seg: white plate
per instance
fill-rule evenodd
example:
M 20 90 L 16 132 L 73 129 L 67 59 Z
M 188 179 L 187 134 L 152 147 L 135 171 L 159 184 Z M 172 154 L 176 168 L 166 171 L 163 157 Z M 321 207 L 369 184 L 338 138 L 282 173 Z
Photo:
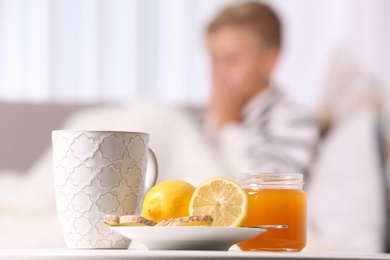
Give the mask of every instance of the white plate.
M 111 227 L 111 229 L 130 239 L 135 240 L 144 244 L 151 250 L 228 250 L 233 245 L 239 242 L 247 240 L 261 234 L 267 230 L 259 228 L 239 228 L 217 227 L 195 227 L 163 226 L 146 227 L 142 226 L 117 226 L 115 227 Z

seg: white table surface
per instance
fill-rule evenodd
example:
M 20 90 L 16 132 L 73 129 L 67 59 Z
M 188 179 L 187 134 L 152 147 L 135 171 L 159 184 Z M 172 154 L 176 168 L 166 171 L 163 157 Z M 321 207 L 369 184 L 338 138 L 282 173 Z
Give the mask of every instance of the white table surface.
M 343 253 L 314 253 L 310 252 L 292 253 L 251 252 L 233 251 L 165 251 L 133 250 L 83 250 L 61 249 L 13 249 L 15 250 L 0 249 L 0 259 L 14 260 L 19 259 L 33 260 L 40 259 L 54 259 L 58 260 L 88 259 L 101 260 L 138 259 L 147 260 L 183 259 L 192 260 L 216 259 L 220 260 L 225 259 L 270 259 L 275 260 L 290 259 L 317 260 L 321 259 L 325 260 L 348 259 L 371 260 L 376 259 L 390 259 L 390 254 L 365 254 Z

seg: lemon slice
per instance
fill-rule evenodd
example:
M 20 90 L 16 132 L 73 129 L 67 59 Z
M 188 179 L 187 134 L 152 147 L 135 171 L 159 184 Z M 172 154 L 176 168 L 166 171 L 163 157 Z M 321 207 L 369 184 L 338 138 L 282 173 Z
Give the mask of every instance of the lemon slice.
M 247 213 L 248 201 L 246 193 L 238 183 L 223 177 L 215 177 L 201 183 L 195 190 L 191 198 L 189 206 L 189 211 L 190 215 L 210 215 L 213 219 L 211 226 L 234 227 L 242 227 L 247 219 Z

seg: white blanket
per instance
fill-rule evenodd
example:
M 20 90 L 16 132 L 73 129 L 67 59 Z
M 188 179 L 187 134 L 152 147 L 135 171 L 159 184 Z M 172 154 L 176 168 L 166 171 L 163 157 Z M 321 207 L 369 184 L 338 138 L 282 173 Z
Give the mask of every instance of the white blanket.
M 309 199 L 309 250 L 331 250 L 377 252 L 381 250 L 382 242 L 384 215 L 383 201 L 375 141 L 372 110 L 362 110 L 334 132 L 321 149 L 320 159 L 314 170 L 308 195 Z M 150 145 L 160 160 L 159 171 L 160 169 L 159 181 L 170 179 L 183 179 L 195 185 L 211 176 L 222 175 L 237 180 L 239 173 L 233 173 L 225 167 L 219 153 L 199 131 L 195 121 L 183 111 L 157 103 L 144 102 L 127 107 L 114 107 L 88 110 L 80 113 L 67 122 L 63 129 L 98 129 L 148 132 L 152 135 Z M 64 246 L 56 212 L 53 185 L 51 149 L 50 148 L 27 174 L 1 173 L 0 178 L 0 246 L 4 248 L 17 247 L 60 247 Z

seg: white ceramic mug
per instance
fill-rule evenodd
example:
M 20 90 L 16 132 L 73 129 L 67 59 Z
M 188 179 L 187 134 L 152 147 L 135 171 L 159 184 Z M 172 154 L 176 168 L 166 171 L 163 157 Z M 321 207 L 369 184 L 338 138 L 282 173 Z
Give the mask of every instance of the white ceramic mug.
M 57 208 L 59 219 L 66 243 L 69 248 L 128 248 L 130 240 L 112 231 L 103 221 L 105 214 L 125 215 L 130 214 L 140 214 L 145 193 L 155 184 L 157 177 L 157 160 L 152 150 L 148 147 L 149 135 L 145 133 L 109 131 L 57 130 L 52 132 L 54 174 Z

